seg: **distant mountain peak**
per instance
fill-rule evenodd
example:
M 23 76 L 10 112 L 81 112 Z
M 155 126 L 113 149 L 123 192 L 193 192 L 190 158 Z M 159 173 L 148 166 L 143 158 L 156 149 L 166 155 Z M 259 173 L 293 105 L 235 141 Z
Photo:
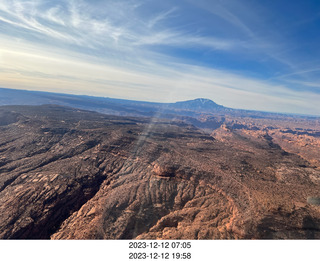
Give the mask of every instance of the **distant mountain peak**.
M 177 109 L 183 109 L 199 111 L 207 111 L 225 108 L 223 106 L 219 105 L 211 100 L 210 99 L 202 98 L 196 98 L 198 99 L 183 101 L 174 103 L 173 106 L 174 107 Z
M 218 105 L 216 103 L 209 99 L 203 98 L 198 98 L 190 101 L 198 102 L 202 104 L 213 104 Z

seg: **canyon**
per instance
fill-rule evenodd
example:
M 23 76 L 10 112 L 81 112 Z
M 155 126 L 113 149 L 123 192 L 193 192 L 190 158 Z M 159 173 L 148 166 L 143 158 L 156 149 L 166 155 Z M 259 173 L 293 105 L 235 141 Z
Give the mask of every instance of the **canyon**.
M 320 119 L 313 117 L 240 111 L 214 105 L 202 98 L 191 102 L 152 111 L 151 115 L 141 115 L 141 111 L 126 113 L 118 106 L 118 113 L 104 113 L 76 108 L 63 105 L 5 105 L 0 107 L 0 238 L 5 239 L 320 239 L 320 164 L 319 160 L 320 132 Z

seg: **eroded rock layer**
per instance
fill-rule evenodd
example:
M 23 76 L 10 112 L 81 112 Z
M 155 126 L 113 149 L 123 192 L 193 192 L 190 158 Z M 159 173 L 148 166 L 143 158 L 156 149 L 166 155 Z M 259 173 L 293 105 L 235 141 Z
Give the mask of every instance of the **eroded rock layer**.
M 0 238 L 84 239 L 215 239 L 262 238 L 320 238 L 320 210 L 317 201 L 320 196 L 320 171 L 316 161 L 308 161 L 306 157 L 287 151 L 276 142 L 277 134 L 259 130 L 254 135 L 248 130 L 235 130 L 222 126 L 210 135 L 184 123 L 157 119 L 125 118 L 56 106 L 9 106 L 0 108 Z

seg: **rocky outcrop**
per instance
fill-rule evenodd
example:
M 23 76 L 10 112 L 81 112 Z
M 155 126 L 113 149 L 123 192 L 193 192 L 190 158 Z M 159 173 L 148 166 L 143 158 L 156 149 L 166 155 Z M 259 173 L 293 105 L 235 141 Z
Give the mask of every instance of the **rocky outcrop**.
M 320 171 L 303 157 L 293 153 L 288 153 L 278 145 L 272 135 L 251 135 L 252 129 L 233 129 L 224 125 L 216 130 L 213 137 L 189 125 L 158 119 L 124 118 L 52 105 L 48 106 L 10 106 L 0 108 L 0 115 L 10 115 L 0 127 L 0 237 L 4 239 L 30 238 L 55 239 L 226 239 L 251 238 L 320 238 L 320 209 L 313 199 L 319 197 Z

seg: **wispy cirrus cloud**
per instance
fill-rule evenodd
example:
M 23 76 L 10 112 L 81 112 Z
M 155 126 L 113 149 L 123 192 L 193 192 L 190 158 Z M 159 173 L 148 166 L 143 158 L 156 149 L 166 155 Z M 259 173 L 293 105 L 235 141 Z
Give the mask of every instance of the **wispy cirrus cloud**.
M 224 39 L 220 39 L 212 37 L 196 36 L 187 32 L 174 30 L 169 28 L 159 29 L 154 29 L 154 25 L 169 18 L 172 14 L 176 12 L 177 8 L 172 8 L 168 10 L 157 13 L 151 20 L 147 20 L 140 17 L 131 10 L 125 20 L 121 22 L 110 19 L 110 13 L 118 13 L 122 16 L 123 9 L 129 8 L 124 1 L 121 5 L 105 4 L 106 11 L 103 15 L 96 19 L 94 13 L 87 12 L 88 10 L 97 11 L 91 5 L 83 1 L 69 1 L 62 4 L 45 6 L 43 1 L 22 1 L 14 0 L 12 1 L 4 1 L 0 7 L 0 19 L 4 22 L 22 29 L 33 31 L 39 33 L 39 36 L 43 35 L 62 41 L 88 47 L 94 47 L 110 46 L 108 40 L 114 40 L 113 44 L 119 44 L 119 38 L 126 46 L 149 45 L 170 45 L 181 46 L 189 43 L 195 45 L 211 47 L 215 49 L 228 49 L 232 46 L 238 46 L 238 43 Z
M 165 20 L 177 10 L 177 9 L 178 8 L 174 7 L 172 8 L 167 11 L 160 12 L 159 14 L 158 14 L 147 23 L 147 27 L 150 28 L 154 27 L 156 24 L 163 20 Z
M 151 6 L 151 2 L 140 0 L 120 1 L 111 1 L 59 0 L 55 1 L 35 0 L 2 0 L 0 4 L 0 54 L 1 84 L 10 87 L 37 89 L 74 93 L 101 95 L 144 100 L 158 100 L 189 99 L 201 96 L 211 98 L 225 106 L 273 111 L 300 112 L 312 113 L 312 109 L 319 114 L 315 101 L 318 97 L 317 84 L 320 80 L 314 70 L 320 66 L 316 58 L 304 61 L 307 56 L 298 55 L 294 52 L 302 47 L 280 31 L 264 13 L 271 14 L 272 6 L 252 5 L 245 1 L 207 1 L 203 0 L 163 1 Z M 285 26 L 287 22 L 277 18 L 279 23 Z

